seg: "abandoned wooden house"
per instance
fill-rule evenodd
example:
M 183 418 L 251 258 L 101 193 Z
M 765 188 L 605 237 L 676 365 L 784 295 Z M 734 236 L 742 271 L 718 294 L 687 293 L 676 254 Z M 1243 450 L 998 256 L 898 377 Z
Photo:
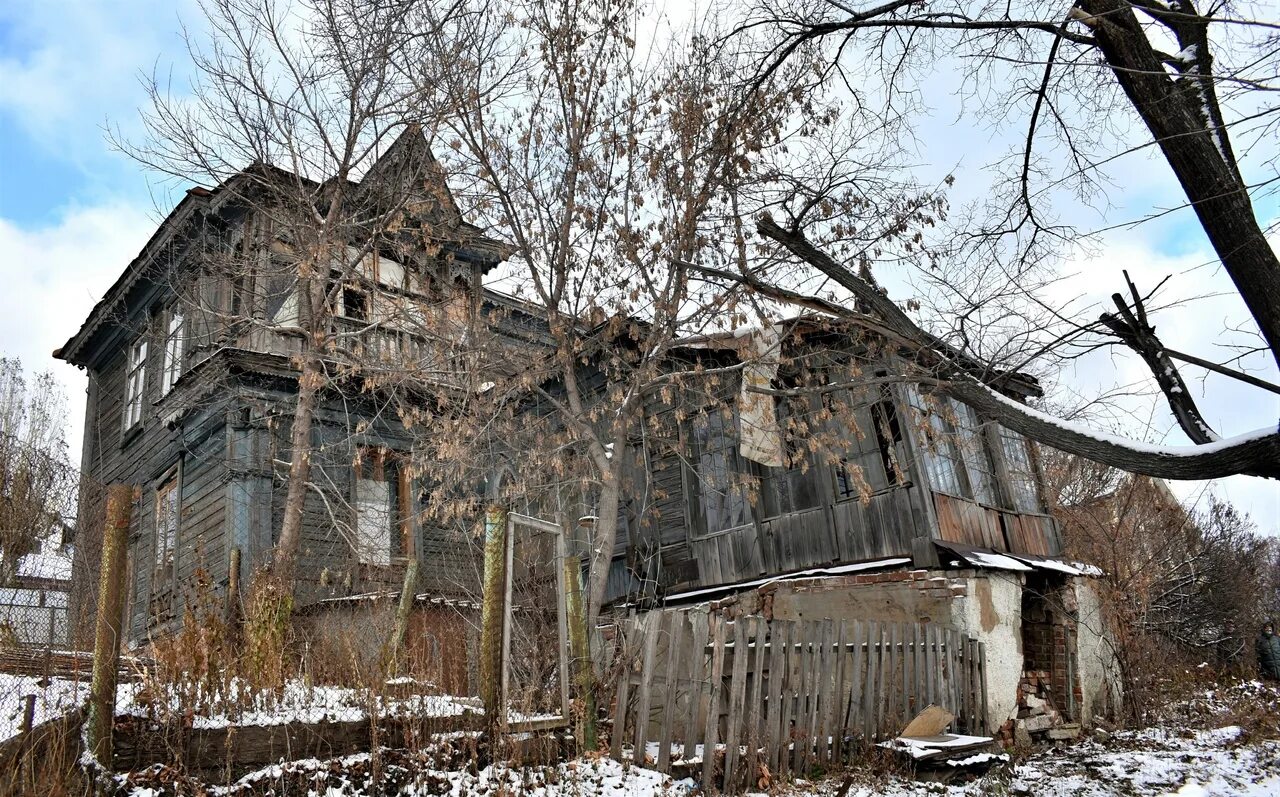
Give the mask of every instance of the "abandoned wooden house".
M 702 386 L 682 397 L 651 401 L 634 457 L 636 474 L 624 504 L 608 594 L 627 626 L 661 633 L 656 650 L 639 657 L 658 666 L 638 678 L 672 683 L 674 697 L 685 674 L 661 671 L 681 657 L 671 640 L 720 621 L 736 627 L 723 664 L 727 690 L 730 664 L 745 642 L 761 651 L 774 644 L 777 624 L 872 623 L 885 642 L 863 641 L 861 651 L 880 650 L 900 673 L 932 633 L 957 635 L 955 649 L 972 639 L 984 661 L 970 696 L 915 693 L 901 679 L 889 700 L 902 722 L 933 699 L 972 719 L 966 726 L 991 733 L 1013 718 L 1038 731 L 1062 732 L 1114 706 L 1114 664 L 1107 650 L 1100 605 L 1089 583 L 1097 568 L 1064 560 L 1060 523 L 1049 513 L 1036 446 L 1020 435 L 980 417 L 966 405 L 890 378 L 903 371 L 897 354 L 872 337 L 843 331 L 828 320 L 800 318 L 774 327 L 763 349 L 742 332 L 692 346 L 678 355 L 712 370 L 768 350 L 773 354 L 714 392 Z M 1011 373 L 995 383 L 1004 394 L 1023 400 L 1040 392 L 1034 380 Z
M 777 622 L 821 620 L 921 624 L 966 636 L 984 645 L 983 705 L 967 707 L 984 728 L 998 726 L 1027 704 L 1029 682 L 1051 695 L 1062 718 L 1085 721 L 1107 696 L 1109 667 L 1087 568 L 1062 561 L 1059 524 L 1048 514 L 1034 445 L 977 415 L 967 407 L 879 377 L 895 354 L 814 319 L 797 319 L 775 329 L 777 353 L 750 371 L 754 383 L 775 389 L 750 394 L 736 378 L 681 399 L 655 394 L 624 455 L 630 463 L 606 598 L 613 616 L 672 614 Z M 293 401 L 298 392 L 297 338 L 283 330 L 297 320 L 293 283 L 266 269 L 290 255 L 253 192 L 269 168 L 256 165 L 213 190 L 190 190 L 57 356 L 89 372 L 82 470 L 91 481 L 140 485 L 129 538 L 128 638 L 137 644 L 177 626 L 188 603 L 226 589 L 233 550 L 242 554 L 238 578 L 245 579 L 270 556 L 282 521 Z M 511 346 L 544 346 L 536 313 L 482 286 L 482 276 L 503 259 L 503 247 L 461 219 L 420 132 L 412 129 L 392 145 L 351 194 L 374 203 L 389 184 L 417 214 L 398 227 L 420 231 L 371 248 L 333 290 L 333 325 L 363 360 L 343 375 L 355 379 L 364 366 L 393 374 L 409 360 L 438 369 L 440 391 L 460 376 L 448 348 L 478 318 L 497 318 Z M 481 561 L 452 531 L 418 522 L 425 489 L 400 462 L 412 439 L 378 390 L 323 393 L 312 433 L 315 490 L 308 493 L 296 591 L 303 606 L 397 587 L 407 561 L 418 560 L 424 591 L 441 596 L 475 595 Z M 755 334 L 680 347 L 674 358 L 730 361 Z M 998 387 L 1017 399 L 1037 394 L 1035 382 L 1011 374 Z M 421 308 L 417 327 L 397 320 L 405 305 Z M 230 253 L 242 253 L 238 270 L 215 266 Z M 455 661 L 448 666 L 450 683 L 467 680 Z
M 89 377 L 82 469 L 89 481 L 139 485 L 129 538 L 128 638 L 135 644 L 172 628 L 201 589 L 216 599 L 228 582 L 232 550 L 239 550 L 242 583 L 270 557 L 282 520 L 291 420 L 298 388 L 297 333 L 296 271 L 261 186 L 275 179 L 316 186 L 256 164 L 211 190 L 191 189 L 56 356 L 85 370 Z M 461 219 L 421 132 L 410 127 L 348 191 L 349 201 L 376 204 L 388 195 L 408 209 L 395 234 L 369 249 L 332 290 L 334 334 L 364 368 L 334 369 L 333 386 L 319 400 L 312 431 L 312 480 L 320 486 L 307 495 L 296 587 L 298 604 L 399 585 L 410 557 L 423 563 L 419 582 L 428 593 L 456 594 L 479 582 L 478 563 L 448 540 L 445 530 L 421 526 L 413 509 L 421 487 L 399 463 L 410 442 L 402 423 L 378 392 L 351 386 L 374 370 L 393 379 L 412 362 L 418 371 L 435 373 L 440 390 L 453 389 L 458 367 L 449 360 L 451 336 L 464 336 L 471 318 L 489 306 L 514 303 L 481 289 L 481 276 L 501 260 L 501 246 Z M 90 518 L 103 509 L 91 500 L 80 511 Z

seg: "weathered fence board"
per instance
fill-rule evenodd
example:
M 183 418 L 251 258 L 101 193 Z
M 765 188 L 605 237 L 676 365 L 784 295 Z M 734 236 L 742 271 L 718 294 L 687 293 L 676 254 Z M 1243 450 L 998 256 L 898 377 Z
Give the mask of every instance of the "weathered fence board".
M 763 766 L 777 777 L 843 761 L 851 749 L 850 741 L 883 739 L 929 704 L 936 704 L 956 715 L 955 729 L 973 733 L 986 732 L 984 646 L 977 640 L 935 625 L 853 620 L 786 621 L 749 617 L 732 620 L 700 610 L 687 611 L 655 611 L 621 623 L 620 673 L 611 749 L 615 757 L 623 757 L 628 740 L 634 760 L 643 761 L 656 744 L 651 763 L 664 772 L 693 767 L 708 789 L 752 788 Z

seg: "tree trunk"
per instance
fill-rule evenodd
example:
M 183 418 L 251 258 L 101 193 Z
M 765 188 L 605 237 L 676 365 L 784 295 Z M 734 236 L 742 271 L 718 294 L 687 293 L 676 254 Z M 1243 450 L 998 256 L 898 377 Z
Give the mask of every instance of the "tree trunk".
M 619 480 L 615 473 L 606 474 L 607 481 L 602 485 L 593 536 L 591 543 L 589 591 L 587 622 L 588 630 L 595 627 L 604 599 L 616 536 L 620 498 Z
M 274 556 L 273 574 L 285 594 L 292 596 L 294 592 L 293 578 L 300 542 L 307 485 L 310 477 L 311 431 L 318 391 L 323 378 L 323 367 L 316 355 L 310 352 L 304 360 L 298 384 L 298 392 L 291 431 L 290 468 L 281 529 Z
M 1251 199 L 1235 168 L 1215 142 L 1199 79 L 1193 87 L 1169 75 L 1129 4 L 1120 0 L 1082 0 L 1080 7 L 1089 14 L 1099 48 L 1133 106 L 1150 131 L 1187 195 L 1209 240 L 1255 320 L 1276 361 L 1280 365 L 1280 261 L 1268 243 L 1254 213 Z

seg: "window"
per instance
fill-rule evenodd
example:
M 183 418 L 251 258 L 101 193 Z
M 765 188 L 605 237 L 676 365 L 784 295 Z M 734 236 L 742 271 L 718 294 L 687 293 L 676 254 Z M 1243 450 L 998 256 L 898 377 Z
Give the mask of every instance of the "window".
M 865 491 L 875 491 L 899 485 L 905 480 L 905 470 L 900 460 L 899 447 L 902 441 L 902 432 L 890 389 L 887 385 L 881 385 L 878 399 L 863 411 L 859 402 L 849 393 L 847 404 L 828 402 L 828 408 L 839 418 L 839 413 L 852 412 L 863 436 L 859 437 L 846 431 L 842 434 L 849 444 L 849 457 L 841 459 L 835 469 L 836 493 L 840 499 L 861 498 Z M 871 442 L 875 444 L 874 452 L 868 448 Z M 825 401 L 831 394 L 824 394 Z
M 711 533 L 748 524 L 752 519 L 749 497 L 742 475 L 747 472 L 738 452 L 738 436 L 736 426 L 736 413 L 726 416 L 726 412 L 712 411 L 692 425 L 691 434 L 695 458 L 695 466 L 704 532 Z
M 344 287 L 342 293 L 343 316 L 363 322 L 368 319 L 368 293 L 353 287 Z
M 932 489 L 960 497 L 970 497 L 964 461 L 956 445 L 957 440 L 953 423 L 945 416 L 949 407 L 946 399 L 935 396 L 923 396 L 912 388 L 909 393 L 913 405 L 922 418 L 922 445 L 921 457 Z
M 802 414 L 803 404 L 783 399 L 777 402 L 777 422 L 782 435 L 784 467 L 762 467 L 762 493 L 764 501 L 764 516 L 771 517 L 812 508 L 819 505 L 816 487 L 814 480 L 815 471 L 810 465 L 806 447 L 803 443 L 807 437 Z
M 161 378 L 161 396 L 166 395 L 181 376 L 183 372 L 185 338 L 183 313 L 181 307 L 175 304 L 169 311 L 164 347 L 164 360 Z
M 148 353 L 148 343 L 145 335 L 133 344 L 129 351 L 125 381 L 124 414 L 124 425 L 126 430 L 131 428 L 141 421 L 142 417 L 146 364 Z
M 377 447 L 361 447 L 355 474 L 354 500 L 355 518 L 355 550 L 359 563 L 376 566 L 389 566 L 393 555 L 414 555 L 414 543 L 412 530 L 413 500 L 413 488 L 408 469 L 403 467 L 395 452 Z
M 950 406 L 956 420 L 957 438 L 956 443 L 961 452 L 971 493 L 970 497 L 981 503 L 993 506 L 997 503 L 995 487 L 996 482 L 990 456 L 985 441 L 984 425 L 980 422 L 975 411 L 967 405 L 951 400 Z
M 1042 510 L 1036 487 L 1035 472 L 1026 440 L 1017 432 L 1001 427 L 999 431 L 1002 452 L 1009 475 L 1009 492 L 1013 510 L 1024 512 L 1038 512 Z
M 154 569 L 152 580 L 152 594 L 158 594 L 172 588 L 174 577 L 174 568 L 179 516 L 179 499 L 178 480 L 176 474 L 161 482 L 156 491 L 155 514 Z

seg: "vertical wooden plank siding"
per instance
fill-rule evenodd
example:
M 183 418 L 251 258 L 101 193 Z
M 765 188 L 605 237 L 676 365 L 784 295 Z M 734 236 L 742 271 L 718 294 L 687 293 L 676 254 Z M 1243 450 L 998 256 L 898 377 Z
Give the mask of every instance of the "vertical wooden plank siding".
M 739 755 L 740 726 L 746 695 L 746 679 L 748 671 L 748 653 L 747 618 L 739 618 L 734 624 L 734 636 L 731 678 L 728 697 L 728 712 L 725 739 L 724 789 L 727 793 L 734 788 L 737 782 L 735 778 Z
M 644 616 L 641 633 L 643 649 L 642 676 L 639 686 L 635 723 L 634 761 L 643 767 L 645 761 L 647 737 L 651 704 L 652 686 L 657 641 L 661 631 L 662 612 L 651 612 Z
M 675 723 L 675 710 L 678 699 L 678 687 L 685 616 L 681 611 L 671 611 L 670 615 L 668 642 L 669 646 L 665 676 L 665 691 L 659 737 L 659 749 L 656 763 L 659 772 L 670 773 L 670 765 L 672 737 Z
M 721 687 L 725 651 L 726 623 L 722 617 L 709 616 L 709 620 L 714 623 L 710 683 L 702 763 L 702 781 L 707 792 L 712 791 L 719 726 Z

